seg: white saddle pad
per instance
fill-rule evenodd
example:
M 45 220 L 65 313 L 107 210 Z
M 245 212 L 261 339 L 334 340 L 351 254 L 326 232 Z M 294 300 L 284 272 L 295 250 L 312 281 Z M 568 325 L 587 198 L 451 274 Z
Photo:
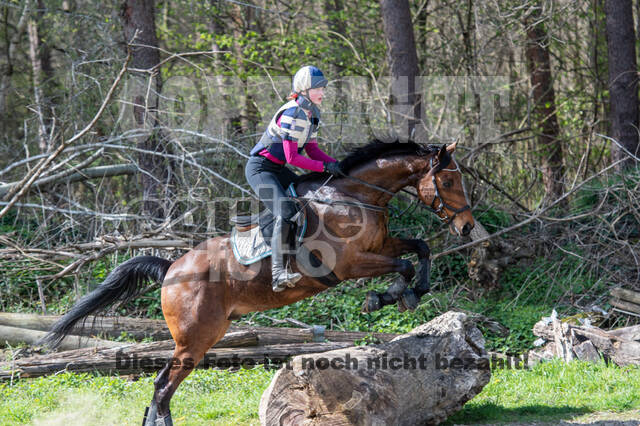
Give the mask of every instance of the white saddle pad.
M 239 231 L 235 226 L 232 230 L 231 235 L 231 244 L 234 255 L 240 264 L 248 265 L 256 262 L 271 255 L 272 251 L 270 246 L 266 242 L 260 230 L 259 224 L 246 231 Z M 297 245 L 302 242 L 307 226 L 306 214 L 298 214 L 296 244 Z M 292 196 L 297 196 L 292 184 L 288 189 Z
M 238 262 L 244 265 L 249 265 L 271 255 L 271 248 L 265 241 L 260 230 L 260 226 L 255 226 L 247 231 L 238 231 L 236 227 L 233 228 L 231 235 L 231 243 L 233 250 L 233 252 Z

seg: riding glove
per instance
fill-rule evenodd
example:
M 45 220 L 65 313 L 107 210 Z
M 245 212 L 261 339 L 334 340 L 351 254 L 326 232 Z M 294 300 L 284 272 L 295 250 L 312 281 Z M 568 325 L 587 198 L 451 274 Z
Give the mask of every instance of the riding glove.
M 341 170 L 338 162 L 325 162 L 324 165 L 324 172 L 330 173 L 332 175 L 338 177 L 343 175 L 343 173 Z

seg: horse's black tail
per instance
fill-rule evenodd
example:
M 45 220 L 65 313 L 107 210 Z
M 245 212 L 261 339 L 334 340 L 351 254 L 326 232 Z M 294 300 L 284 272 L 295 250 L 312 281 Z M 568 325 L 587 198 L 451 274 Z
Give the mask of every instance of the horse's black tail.
M 139 294 L 142 284 L 151 278 L 158 282 L 162 282 L 172 262 L 168 260 L 153 256 L 140 256 L 131 259 L 116 267 L 98 287 L 78 301 L 67 313 L 54 324 L 48 334 L 37 343 L 54 348 L 68 335 L 76 323 L 89 315 L 103 310 L 116 302 L 123 303 Z

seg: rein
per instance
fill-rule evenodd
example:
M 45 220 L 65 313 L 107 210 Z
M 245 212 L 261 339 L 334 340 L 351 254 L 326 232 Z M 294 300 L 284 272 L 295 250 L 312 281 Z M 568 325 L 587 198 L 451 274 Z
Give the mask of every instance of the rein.
M 432 174 L 432 181 L 435 191 L 434 199 L 428 207 L 440 220 L 449 225 L 458 214 L 470 209 L 470 205 L 466 204 L 460 208 L 456 208 L 445 202 L 437 185 L 435 174 L 441 170 L 456 172 L 461 172 L 459 166 L 455 160 L 451 159 L 457 167 L 454 169 L 443 168 L 436 171 Z M 343 205 L 362 208 L 378 212 L 387 212 L 388 208 L 366 203 L 349 201 L 325 199 L 309 197 L 296 197 L 296 199 L 307 201 L 303 208 L 307 206 L 309 202 L 316 202 L 329 205 Z M 342 173 L 342 177 L 395 197 L 395 193 L 377 185 L 362 180 Z M 400 190 L 415 198 L 414 202 L 419 199 L 418 195 L 403 188 Z M 334 177 L 330 176 L 314 193 L 315 193 L 323 187 Z M 397 216 L 400 217 L 410 210 L 412 204 Z M 446 211 L 445 208 L 455 213 L 450 218 Z M 430 167 L 433 171 L 433 156 L 430 160 Z M 440 215 L 442 211 L 447 216 L 443 219 Z M 438 201 L 439 205 L 434 206 Z
M 388 208 L 365 203 L 340 200 L 322 199 L 317 198 L 297 197 L 298 200 L 305 200 L 309 202 L 317 202 L 322 204 L 333 205 L 343 205 L 355 207 L 360 207 L 371 210 L 381 212 L 386 212 Z
M 302 212 L 310 202 L 316 202 L 329 205 L 343 205 L 362 208 L 378 212 L 386 213 L 388 208 L 366 203 L 351 201 L 338 200 L 310 197 L 294 197 L 297 199 L 306 202 L 301 210 Z M 394 195 L 394 193 L 376 185 L 368 183 L 357 178 L 346 175 L 342 173 L 343 177 L 348 178 L 375 189 Z M 318 189 L 314 191 L 314 196 L 322 188 L 334 177 L 330 176 Z

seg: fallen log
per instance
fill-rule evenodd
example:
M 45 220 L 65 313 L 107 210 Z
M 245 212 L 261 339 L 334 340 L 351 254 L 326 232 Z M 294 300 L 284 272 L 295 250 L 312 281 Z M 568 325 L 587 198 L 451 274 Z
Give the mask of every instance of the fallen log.
M 8 343 L 9 345 L 14 346 L 24 343 L 30 345 L 34 345 L 47 334 L 46 332 L 34 330 L 0 325 L 0 346 L 4 346 Z M 93 338 L 70 335 L 61 341 L 59 348 L 65 350 L 84 348 L 104 347 L 111 348 L 122 346 L 125 343 Z
M 382 345 L 351 347 L 335 351 L 295 357 L 288 368 L 283 368 L 278 371 L 262 397 L 259 410 L 261 425 L 276 425 L 324 424 L 329 425 L 391 424 L 398 425 L 437 424 L 443 421 L 481 391 L 490 379 L 490 361 L 484 348 L 484 340 L 481 333 L 465 314 L 458 312 L 449 312 Z
M 213 346 L 215 348 L 232 348 L 258 346 L 258 337 L 255 332 L 243 330 L 243 331 L 228 332 L 222 339 Z M 126 353 L 138 353 L 151 352 L 163 350 L 173 350 L 175 346 L 175 342 L 170 339 L 156 342 L 144 343 L 125 343 L 126 347 Z M 125 351 L 125 346 L 121 348 Z
M 248 331 L 256 333 L 260 344 L 265 345 L 293 343 L 301 343 L 326 340 L 337 342 L 353 342 L 367 338 L 372 338 L 385 343 L 398 335 L 391 333 L 376 333 L 326 330 L 319 328 L 314 329 L 290 328 L 232 325 L 228 332 Z M 101 335 L 106 337 L 117 338 L 124 332 L 136 339 L 151 338 L 157 341 L 171 339 L 171 336 L 164 320 L 137 318 L 102 316 L 90 316 L 83 323 L 76 325 L 72 330 L 70 334 L 92 336 Z M 24 328 L 43 331 L 49 331 L 53 324 L 62 316 L 15 313 L 0 313 L 0 325 Z
M 173 360 L 173 368 L 193 368 L 193 360 L 188 358 L 184 359 L 172 359 L 174 349 L 158 349 L 160 341 L 147 344 L 136 344 L 114 348 L 70 351 L 46 355 L 34 356 L 0 364 L 0 381 L 18 377 L 37 377 L 57 373 L 61 371 L 88 372 L 98 372 L 108 374 L 128 374 L 146 372 L 156 372 L 165 365 L 167 361 Z M 279 367 L 294 355 L 327 351 L 347 347 L 348 343 L 339 342 L 329 343 L 290 344 L 233 348 L 213 348 L 208 351 L 205 357 L 195 368 L 249 368 L 261 364 Z
M 144 338 L 152 338 L 155 340 L 164 340 L 172 338 L 164 320 L 160 320 L 109 316 L 89 316 L 83 322 L 79 323 L 72 329 L 70 333 L 75 335 L 92 336 L 100 335 L 111 338 L 118 338 L 124 331 L 135 339 L 140 340 Z M 0 313 L 0 325 L 23 328 L 42 331 L 49 331 L 55 322 L 61 318 L 61 316 L 51 315 L 42 315 L 19 313 Z
M 534 354 L 533 358 L 546 359 L 553 357 L 558 357 L 566 361 L 571 361 L 574 357 L 582 360 L 595 362 L 601 359 L 610 360 L 619 366 L 634 365 L 640 365 L 640 326 L 627 327 L 615 330 L 606 331 L 594 326 L 575 325 L 554 318 L 550 319 L 544 319 L 535 324 L 533 328 L 533 334 L 549 341 L 543 349 Z
M 636 315 L 636 316 L 640 315 L 640 305 L 635 303 L 620 299 L 616 298 L 611 298 L 609 302 L 612 306 L 618 310 Z
M 637 305 L 640 305 L 640 293 L 631 290 L 620 288 L 615 288 L 610 291 L 611 295 L 619 299 L 626 301 L 631 302 Z
M 255 326 L 230 326 L 229 331 L 253 331 L 257 333 L 260 345 L 266 345 L 290 343 L 301 343 L 327 340 L 333 342 L 345 342 L 352 343 L 367 338 L 372 338 L 382 342 L 387 342 L 398 336 L 398 334 L 392 333 L 363 332 L 345 331 L 323 330 L 319 332 L 312 329 L 296 328 L 263 327 Z
M 613 335 L 622 339 L 632 341 L 637 340 L 635 341 L 640 341 L 640 325 L 631 326 L 617 329 L 615 329 L 608 332 Z

